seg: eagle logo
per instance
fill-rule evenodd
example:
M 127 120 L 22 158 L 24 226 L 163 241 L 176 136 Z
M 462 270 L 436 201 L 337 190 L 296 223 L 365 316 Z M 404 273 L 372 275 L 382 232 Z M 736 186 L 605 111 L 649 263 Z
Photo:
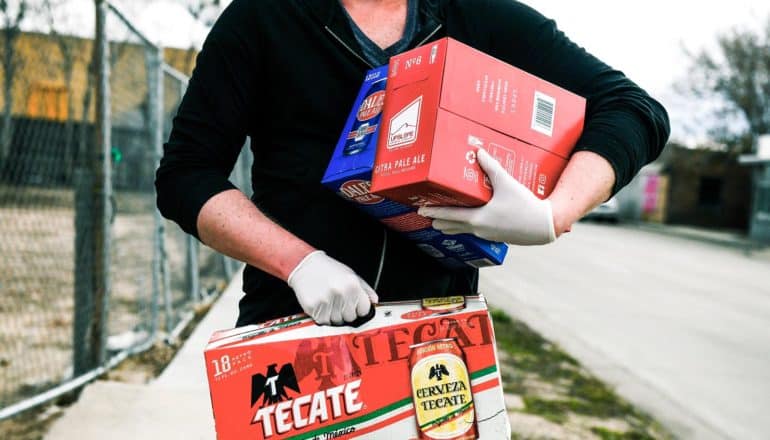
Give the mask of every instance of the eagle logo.
M 444 376 L 449 376 L 449 372 L 447 368 L 444 364 L 436 364 L 430 368 L 429 376 L 429 380 L 434 378 L 438 381 L 442 380 Z
M 252 376 L 251 406 L 253 407 L 260 398 L 264 396 L 261 407 L 274 404 L 289 399 L 286 388 L 292 389 L 299 394 L 300 390 L 294 369 L 291 364 L 287 363 L 280 368 L 280 371 L 277 370 L 277 364 L 272 364 L 268 366 L 266 375 L 258 374 Z

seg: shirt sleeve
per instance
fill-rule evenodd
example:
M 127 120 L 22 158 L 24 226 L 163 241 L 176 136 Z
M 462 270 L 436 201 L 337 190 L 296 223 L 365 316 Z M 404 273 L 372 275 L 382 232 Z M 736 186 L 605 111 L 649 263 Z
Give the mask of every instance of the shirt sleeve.
M 663 106 L 621 72 L 610 67 L 573 42 L 550 20 L 531 8 L 517 2 L 506 0 L 489 0 L 488 19 L 493 26 L 489 44 L 509 62 L 533 74 L 582 96 L 587 98 L 586 121 L 583 133 L 573 151 L 592 151 L 604 157 L 614 169 L 616 178 L 613 195 L 627 185 L 643 166 L 657 158 L 667 142 L 670 132 L 668 115 Z
M 209 34 L 197 58 L 195 68 L 177 114 L 156 175 L 157 205 L 163 216 L 176 222 L 187 232 L 198 237 L 197 218 L 202 206 L 214 195 L 235 187 L 228 179 L 247 136 L 249 121 L 253 120 L 253 105 L 256 101 L 257 68 L 259 52 L 250 19 L 248 0 L 235 0 L 223 13 Z

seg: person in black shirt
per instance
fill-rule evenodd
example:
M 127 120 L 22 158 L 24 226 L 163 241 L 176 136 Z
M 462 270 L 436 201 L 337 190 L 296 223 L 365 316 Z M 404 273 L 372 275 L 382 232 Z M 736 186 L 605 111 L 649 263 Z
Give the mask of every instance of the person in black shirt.
M 480 161 L 495 186 L 494 197 L 488 205 L 477 209 L 429 208 L 421 213 L 434 219 L 434 226 L 449 232 L 471 232 L 517 245 L 546 244 L 570 229 L 571 224 L 626 185 L 641 168 L 659 155 L 669 136 L 668 117 L 663 107 L 624 75 L 606 65 L 567 38 L 553 22 L 522 3 L 507 0 L 234 0 L 214 25 L 200 53 L 188 89 L 181 104 L 156 177 L 157 203 L 162 213 L 209 246 L 247 263 L 238 326 L 305 311 L 320 324 L 340 324 L 368 314 L 372 302 L 476 293 L 478 270 L 445 268 L 400 236 L 388 233 L 383 226 L 321 186 L 320 181 L 366 70 L 386 63 L 389 56 L 448 36 L 587 98 L 586 125 L 568 165 L 550 198 L 544 201 L 535 198 L 480 151 Z M 252 185 L 254 193 L 250 201 L 227 180 L 247 135 L 253 152 Z

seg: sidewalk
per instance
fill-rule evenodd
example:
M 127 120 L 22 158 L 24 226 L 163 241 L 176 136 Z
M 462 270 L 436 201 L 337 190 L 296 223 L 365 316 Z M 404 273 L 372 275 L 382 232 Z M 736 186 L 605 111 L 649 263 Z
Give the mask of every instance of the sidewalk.
M 161 376 L 149 384 L 138 385 L 104 381 L 100 381 L 86 387 L 77 403 L 67 410 L 64 416 L 55 423 L 45 439 L 50 440 L 133 440 L 137 439 L 192 440 L 209 440 L 215 438 L 214 426 L 203 357 L 203 349 L 213 331 L 233 327 L 237 314 L 237 302 L 240 297 L 242 276 L 238 273 L 220 298 L 214 305 Z

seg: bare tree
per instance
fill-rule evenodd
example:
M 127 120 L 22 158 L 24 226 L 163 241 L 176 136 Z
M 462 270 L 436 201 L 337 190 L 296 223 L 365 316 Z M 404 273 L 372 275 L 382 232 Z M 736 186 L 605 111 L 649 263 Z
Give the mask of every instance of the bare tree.
M 208 27 L 211 27 L 216 19 L 222 6 L 222 0 L 186 0 L 184 2 L 190 14 L 196 19 Z
M 704 50 L 696 54 L 689 54 L 692 66 L 686 84 L 679 84 L 679 89 L 702 100 L 723 103 L 716 113 L 719 121 L 712 129 L 711 134 L 717 139 L 725 143 L 734 153 L 743 153 L 751 150 L 757 136 L 770 132 L 770 16 L 764 28 L 757 32 L 745 29 L 735 29 L 717 37 L 717 48 L 715 52 Z M 736 118 L 745 122 L 744 128 L 739 126 Z
M 181 0 L 193 18 L 205 26 L 209 28 L 213 25 L 224 3 L 220 0 Z M 191 72 L 196 57 L 199 49 L 192 44 L 186 52 L 186 58 L 184 64 L 184 69 L 185 73 Z
M 64 177 L 68 180 L 73 167 L 72 161 L 74 156 L 73 146 L 74 142 L 74 132 L 76 119 L 75 112 L 75 100 L 73 82 L 74 69 L 82 47 L 82 41 L 74 37 L 66 35 L 60 28 L 63 18 L 59 12 L 65 10 L 67 0 L 45 0 L 43 4 L 44 13 L 50 37 L 54 40 L 62 56 L 61 67 L 67 92 L 67 116 L 65 124 L 65 132 L 63 150 L 64 161 L 63 168 L 64 172 L 69 174 Z
M 26 17 L 30 8 L 29 0 L 20 0 L 16 2 L 10 2 L 6 0 L 0 0 L 0 20 L 2 20 L 0 32 L 3 38 L 2 49 L 3 89 L 4 105 L 2 119 L 0 123 L 0 162 L 4 162 L 10 153 L 13 126 L 12 121 L 12 114 L 14 101 L 13 90 L 15 75 L 22 62 L 21 58 L 16 56 L 16 43 L 21 31 L 20 24 Z

